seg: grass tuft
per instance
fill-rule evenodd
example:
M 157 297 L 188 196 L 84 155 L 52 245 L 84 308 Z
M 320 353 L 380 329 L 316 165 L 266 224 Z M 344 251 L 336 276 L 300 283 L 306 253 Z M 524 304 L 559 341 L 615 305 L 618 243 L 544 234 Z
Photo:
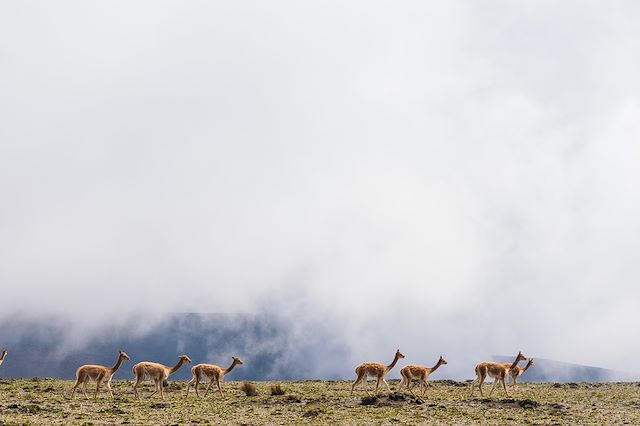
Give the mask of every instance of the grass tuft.
M 579 383 L 575 385 L 544 383 L 522 383 L 510 392 L 510 399 L 502 393 L 483 399 L 477 390 L 470 396 L 469 382 L 440 381 L 432 388 L 425 399 L 407 393 L 381 392 L 376 396 L 359 391 L 351 395 L 351 381 L 317 381 L 228 382 L 224 398 L 185 398 L 186 381 L 172 381 L 163 401 L 158 393 L 150 397 L 155 388 L 149 381 L 141 391 L 142 403 L 132 396 L 130 380 L 114 380 L 112 384 L 115 398 L 111 398 L 104 385 L 94 401 L 93 389 L 88 390 L 90 401 L 86 401 L 81 392 L 70 398 L 69 391 L 75 381 L 63 380 L 0 379 L 0 424 L 35 424 L 45 426 L 68 424 L 123 424 L 136 425 L 183 424 L 187 418 L 190 424 L 208 424 L 210 410 L 215 407 L 216 424 L 292 424 L 307 425 L 330 424 L 409 424 L 426 423 L 435 425 L 468 424 L 555 424 L 569 425 L 600 424 L 640 424 L 639 382 L 613 383 Z M 287 392 L 282 396 L 271 396 L 271 385 L 279 384 Z M 489 385 L 485 384 L 484 390 L 488 396 Z
M 273 396 L 278 396 L 285 395 L 286 392 L 284 388 L 282 387 L 280 383 L 275 383 L 277 384 L 272 384 L 270 388 L 271 394 Z
M 244 382 L 243 382 L 240 388 L 245 394 L 247 396 L 257 396 L 258 394 L 257 388 L 255 384 L 254 384 L 250 382 L 246 381 Z

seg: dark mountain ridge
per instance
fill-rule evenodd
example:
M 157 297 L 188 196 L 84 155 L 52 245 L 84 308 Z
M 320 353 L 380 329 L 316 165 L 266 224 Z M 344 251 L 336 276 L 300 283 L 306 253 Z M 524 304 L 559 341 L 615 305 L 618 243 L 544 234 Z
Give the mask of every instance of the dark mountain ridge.
M 236 368 L 230 378 L 236 380 L 269 380 L 340 379 L 351 378 L 352 367 L 343 361 L 349 358 L 349 348 L 341 337 L 337 337 L 320 321 L 307 325 L 274 315 L 174 313 L 165 315 L 162 321 L 146 321 L 150 325 L 145 329 L 137 329 L 131 325 L 124 324 L 92 335 L 74 336 L 73 325 L 59 320 L 35 321 L 12 319 L 5 322 L 0 330 L 0 349 L 5 346 L 10 353 L 0 370 L 0 377 L 39 377 L 74 378 L 77 367 L 85 363 L 113 365 L 120 349 L 126 351 L 133 362 L 126 362 L 116 374 L 115 379 L 132 378 L 131 369 L 134 362 L 149 360 L 174 365 L 181 354 L 188 354 L 195 363 L 205 362 L 228 366 L 232 356 L 239 355 L 246 363 Z M 536 363 L 518 380 L 539 382 L 616 381 L 638 380 L 637 375 L 605 369 L 536 358 Z M 172 379 L 183 380 L 191 377 L 190 366 L 186 365 L 172 375 Z M 497 356 L 495 360 L 507 362 L 512 358 Z M 132 321 L 128 324 L 140 323 L 144 321 Z

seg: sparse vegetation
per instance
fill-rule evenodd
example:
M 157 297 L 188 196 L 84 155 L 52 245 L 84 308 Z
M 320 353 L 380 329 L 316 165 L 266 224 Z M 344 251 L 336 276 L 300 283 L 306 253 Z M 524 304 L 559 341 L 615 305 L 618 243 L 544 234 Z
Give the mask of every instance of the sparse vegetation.
M 250 382 L 246 381 L 244 382 L 243 382 L 240 388 L 245 394 L 247 396 L 257 396 L 258 394 L 257 388 L 255 384 L 254 384 Z
M 276 396 L 280 396 L 285 394 L 286 392 L 285 390 L 280 383 L 276 383 L 271 385 L 271 395 Z
M 144 386 L 144 397 L 138 402 L 133 396 L 130 380 L 112 382 L 114 400 L 103 390 L 95 401 L 82 398 L 69 399 L 72 382 L 52 379 L 2 379 L 0 383 L 0 425 L 26 424 L 41 425 L 182 424 L 186 425 L 225 424 L 250 424 L 254 425 L 277 424 L 433 424 L 437 425 L 514 424 L 584 424 L 640 424 L 639 383 L 590 383 L 542 384 L 522 383 L 510 394 L 512 398 L 506 399 L 501 395 L 490 398 L 470 397 L 469 382 L 434 381 L 423 397 L 398 391 L 398 381 L 390 381 L 392 392 L 382 391 L 373 399 L 373 392 L 357 391 L 350 395 L 351 381 L 324 381 L 284 382 L 280 385 L 287 391 L 284 397 L 277 398 L 271 395 L 272 383 L 254 382 L 247 387 L 244 383 L 229 381 L 225 397 L 185 398 L 186 382 L 175 381 L 165 391 L 165 401 L 155 397 L 148 398 L 153 386 L 149 381 Z M 257 393 L 251 398 L 247 398 L 245 389 L 253 389 Z

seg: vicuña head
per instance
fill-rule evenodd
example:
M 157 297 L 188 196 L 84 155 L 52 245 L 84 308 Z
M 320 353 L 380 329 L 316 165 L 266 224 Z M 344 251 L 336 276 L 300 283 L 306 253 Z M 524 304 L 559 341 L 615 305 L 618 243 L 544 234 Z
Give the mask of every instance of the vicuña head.
M 441 355 L 439 359 L 439 363 L 442 364 L 448 364 L 448 362 L 444 359 L 442 355 Z
M 130 360 L 130 357 L 123 351 L 119 351 L 119 357 L 123 359 L 124 360 Z
M 396 353 L 396 357 L 399 359 L 405 358 L 405 356 L 401 353 L 399 349 L 397 349 Z
M 193 362 L 192 361 L 187 355 L 182 355 L 178 358 L 184 362 L 189 363 Z
M 235 363 L 241 365 L 243 364 L 243 362 L 239 357 L 233 356 L 232 358 Z
M 519 351 L 519 352 L 516 358 L 515 364 L 519 363 L 520 361 L 527 360 L 527 357 Z

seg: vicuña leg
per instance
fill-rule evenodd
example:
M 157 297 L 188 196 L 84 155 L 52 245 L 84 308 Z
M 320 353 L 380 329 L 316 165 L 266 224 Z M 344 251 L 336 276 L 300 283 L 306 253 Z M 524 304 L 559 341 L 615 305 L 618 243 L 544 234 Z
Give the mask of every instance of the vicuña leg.
M 363 377 L 363 376 L 359 374 L 353 383 L 352 382 L 351 394 L 353 394 L 353 392 L 356 386 L 362 381 Z
M 155 379 L 154 380 L 154 388 L 155 388 L 153 392 L 149 395 L 149 399 L 150 398 L 154 395 L 160 390 L 159 384 L 159 382 L 161 386 L 161 384 L 162 383 Z
M 487 376 L 481 375 L 478 380 L 478 386 L 480 393 L 481 397 L 483 397 L 483 391 L 482 386 L 486 377 Z
M 82 390 L 84 395 L 87 400 L 89 400 L 89 398 L 86 392 L 86 385 L 88 381 L 88 379 L 87 379 L 83 381 L 82 386 Z
M 191 387 L 193 386 L 195 390 L 197 396 L 199 396 L 198 394 L 198 390 L 197 386 L 199 382 L 198 380 L 198 376 L 196 375 L 194 375 L 187 385 L 185 397 L 188 397 L 189 392 Z
M 504 377 L 503 379 L 502 377 L 501 381 L 506 397 L 508 398 L 509 396 L 506 385 Z
M 475 386 L 478 386 L 481 395 L 482 397 L 482 383 L 484 380 L 484 378 L 481 372 L 477 368 L 476 370 L 476 378 L 472 381 L 471 386 L 471 396 L 473 396 L 473 394 Z
M 72 387 L 70 399 L 71 398 L 72 400 L 75 394 L 76 390 L 80 383 L 81 382 L 77 379 L 73 387 Z
M 209 381 L 208 386 L 207 386 L 203 397 L 207 397 L 206 396 L 210 389 L 213 383 L 213 378 L 210 378 Z
M 194 386 L 195 392 L 198 398 L 199 397 L 200 397 L 199 393 L 198 388 L 200 381 L 199 375 L 194 378 L 195 381 Z
M 73 399 L 74 396 L 77 388 L 80 384 L 80 381 L 78 380 L 76 380 L 76 382 L 73 387 L 72 389 L 71 398 Z
M 199 398 L 200 396 L 199 391 L 198 389 L 200 382 L 201 384 L 201 379 L 199 376 L 196 380 L 195 388 L 196 390 L 196 394 Z M 206 397 L 206 394 L 205 395 Z
M 409 379 L 407 379 L 407 389 L 409 390 L 411 394 L 415 396 L 415 395 L 412 389 L 415 387 L 415 383 L 414 383 Z
M 140 399 L 140 397 L 137 388 L 140 382 L 140 380 L 139 376 L 136 376 L 133 386 L 134 397 L 135 396 L 139 401 Z
M 493 383 L 493 385 L 489 394 L 489 396 L 490 398 L 492 394 L 499 380 L 500 379 L 495 379 Z

